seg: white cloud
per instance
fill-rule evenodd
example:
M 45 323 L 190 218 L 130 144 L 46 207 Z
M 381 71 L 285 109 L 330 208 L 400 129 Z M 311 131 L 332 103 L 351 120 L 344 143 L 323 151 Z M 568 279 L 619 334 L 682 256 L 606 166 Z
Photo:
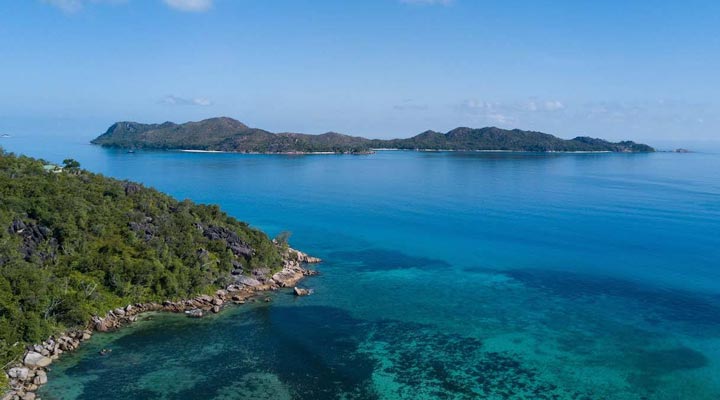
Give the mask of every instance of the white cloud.
M 470 99 L 471 100 L 466 100 L 461 104 L 460 108 L 467 110 L 465 111 L 469 111 L 480 112 L 478 111 L 489 112 L 503 107 L 498 103 L 489 102 Z
M 420 5 L 441 5 L 446 6 L 451 4 L 455 1 L 453 0 L 399 0 L 400 2 L 405 4 Z
M 499 102 L 485 101 L 474 99 L 469 99 L 464 101 L 455 107 L 460 113 L 477 118 L 481 121 L 488 123 L 498 124 L 507 126 L 529 121 L 533 121 L 539 118 L 553 118 L 557 117 L 556 113 L 563 112 L 567 109 L 560 100 L 542 100 L 535 98 L 531 98 L 527 100 L 507 102 Z
M 461 103 L 457 108 L 462 113 L 476 116 L 487 122 L 503 125 L 512 124 L 516 123 L 517 120 L 513 113 L 518 107 L 510 106 L 496 102 L 492 102 L 469 99 Z
M 558 111 L 564 109 L 565 107 L 563 103 L 557 100 L 542 101 L 536 100 L 530 100 L 524 106 L 527 111 L 536 112 L 549 111 L 547 112 Z
M 211 8 L 213 4 L 213 0 L 163 0 L 165 4 L 172 8 L 182 11 L 191 12 L 199 12 L 206 11 Z
M 213 104 L 209 99 L 203 97 L 189 98 L 185 98 L 173 95 L 168 95 L 159 100 L 159 104 L 172 105 L 199 106 L 209 106 Z
M 65 12 L 69 13 L 73 13 L 79 11 L 83 6 L 83 0 L 44 0 L 45 3 L 49 4 L 58 8 Z
M 513 117 L 504 114 L 496 113 L 493 113 L 485 115 L 486 118 L 494 123 L 499 124 L 505 125 L 506 124 L 512 124 L 516 123 L 517 119 Z
M 465 100 L 458 108 L 464 111 L 474 113 L 519 113 L 552 112 L 564 110 L 565 106 L 560 100 L 540 100 L 533 98 L 529 100 L 518 102 L 506 102 L 508 103 L 481 101 L 474 99 Z
M 123 3 L 127 0 L 42 0 L 43 2 L 58 8 L 67 13 L 74 13 L 82 10 L 87 3 L 97 3 L 114 4 Z
M 87 4 L 96 4 L 100 3 L 111 4 L 125 3 L 128 0 L 41 0 L 45 3 L 58 8 L 67 13 L 73 13 L 81 11 Z M 189 12 L 200 12 L 209 10 L 213 5 L 213 0 L 162 0 L 163 3 L 172 8 L 177 10 Z

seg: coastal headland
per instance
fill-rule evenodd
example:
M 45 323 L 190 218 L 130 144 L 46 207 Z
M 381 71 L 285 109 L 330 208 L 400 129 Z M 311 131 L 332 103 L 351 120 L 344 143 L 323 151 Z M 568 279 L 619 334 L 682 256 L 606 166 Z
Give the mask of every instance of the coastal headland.
M 304 277 L 319 274 L 316 270 L 305 268 L 304 265 L 320 263 L 320 259 L 289 247 L 283 253 L 283 268 L 270 276 L 268 271 L 258 271 L 250 276 L 238 276 L 233 284 L 218 290 L 212 295 L 202 295 L 189 299 L 183 300 L 129 304 L 124 307 L 117 308 L 108 312 L 103 316 L 93 316 L 84 328 L 70 330 L 64 333 L 51 336 L 41 343 L 26 346 L 26 350 L 19 359 L 5 366 L 5 372 L 8 378 L 10 390 L 2 396 L 1 400 L 39 400 L 35 392 L 48 381 L 48 371 L 51 364 L 65 353 L 73 351 L 80 347 L 81 343 L 90 339 L 94 332 L 107 332 L 119 329 L 136 321 L 140 314 L 151 312 L 185 313 L 189 317 L 200 318 L 207 313 L 219 313 L 228 304 L 243 304 L 247 301 L 254 300 L 266 292 L 292 287 L 295 295 L 308 295 L 310 290 L 295 287 Z
M 240 303 L 257 293 L 293 286 L 303 277 L 316 273 L 302 266 L 320 261 L 288 246 L 289 232 L 272 239 L 263 232 L 226 214 L 218 206 L 198 204 L 186 199 L 181 201 L 138 183 L 109 178 L 80 168 L 80 162 L 66 158 L 61 165 L 42 160 L 6 153 L 0 149 L 0 332 L 0 365 L 6 373 L 0 372 L 0 400 L 35 400 L 37 388 L 47 381 L 46 368 L 64 352 L 74 350 L 95 331 L 107 331 L 117 329 L 135 320 L 140 313 L 152 311 L 186 312 L 191 318 L 218 311 L 228 302 Z M 310 294 L 298 288 L 297 295 Z

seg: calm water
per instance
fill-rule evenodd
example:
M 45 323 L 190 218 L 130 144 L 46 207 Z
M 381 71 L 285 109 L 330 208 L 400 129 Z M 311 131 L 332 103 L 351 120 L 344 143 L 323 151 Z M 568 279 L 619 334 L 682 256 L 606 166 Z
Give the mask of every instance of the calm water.
M 316 294 L 296 299 L 287 292 L 274 293 L 272 302 L 246 305 L 200 320 L 160 314 L 118 333 L 97 335 L 83 349 L 55 364 L 42 394 L 45 399 L 502 399 L 720 399 L 720 154 L 546 154 L 382 152 L 369 156 L 278 156 L 152 152 L 126 153 L 87 145 L 80 139 L 21 137 L 0 141 L 6 149 L 58 161 L 70 155 L 95 172 L 142 182 L 181 198 L 220 204 L 227 212 L 273 234 L 290 229 L 293 245 L 325 259 L 320 276 L 303 281 Z M 110 357 L 96 356 L 102 346 L 114 349 Z

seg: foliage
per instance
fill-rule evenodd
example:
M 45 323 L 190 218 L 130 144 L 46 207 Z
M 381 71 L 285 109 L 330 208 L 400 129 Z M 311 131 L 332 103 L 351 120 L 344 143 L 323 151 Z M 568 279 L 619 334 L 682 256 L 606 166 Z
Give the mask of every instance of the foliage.
M 161 124 L 142 124 L 134 122 L 119 122 L 114 124 L 102 135 L 95 139 L 93 143 L 111 147 L 157 149 L 185 149 L 267 153 L 318 152 L 349 153 L 357 154 L 366 153 L 375 148 L 403 149 L 452 150 L 570 151 L 653 152 L 653 147 L 628 141 L 614 143 L 599 139 L 582 137 L 566 140 L 545 133 L 519 130 L 508 130 L 492 127 L 478 129 L 458 128 L 446 133 L 427 131 L 408 139 L 374 140 L 331 132 L 319 135 L 292 133 L 274 133 L 246 126 L 238 121 L 224 117 L 180 124 L 168 122 Z
M 71 172 L 78 172 L 80 168 L 80 163 L 77 161 L 73 159 L 66 159 L 62 161 L 65 169 Z
M 289 240 L 292 234 L 291 232 L 287 231 L 281 231 L 274 239 L 275 243 L 283 250 L 287 250 L 289 246 Z
M 234 119 L 222 117 L 181 124 L 168 122 L 161 124 L 144 124 L 133 122 L 119 122 L 114 124 L 102 135 L 95 139 L 91 143 L 114 147 L 145 149 L 184 149 L 229 151 L 263 153 L 321 152 L 348 153 L 362 153 L 370 151 L 368 139 L 349 136 L 331 132 L 320 135 L 313 135 L 294 133 L 282 133 L 276 134 L 260 129 L 251 128 Z
M 132 303 L 184 298 L 211 291 L 227 283 L 232 271 L 241 268 L 247 272 L 255 268 L 267 267 L 277 271 L 282 265 L 280 251 L 265 234 L 229 216 L 213 205 L 198 205 L 188 200 L 178 201 L 157 191 L 132 182 L 115 180 L 81 170 L 74 160 L 66 160 L 65 165 L 76 172 L 49 173 L 43 170 L 44 161 L 4 153 L 0 149 L 0 361 L 3 365 L 22 351 L 22 344 L 39 342 L 55 332 L 86 323 L 93 314 L 103 314 L 114 308 Z
M 508 130 L 492 127 L 480 128 L 482 129 L 457 128 L 444 134 L 432 131 L 427 131 L 408 139 L 378 140 L 373 141 L 371 147 L 376 148 L 382 148 L 440 150 L 497 150 L 538 152 L 561 151 L 600 151 L 623 152 L 650 152 L 655 151 L 651 147 L 629 141 L 614 143 L 603 140 L 584 137 L 579 137 L 569 140 L 562 139 L 552 135 L 540 132 L 524 131 L 518 129 Z

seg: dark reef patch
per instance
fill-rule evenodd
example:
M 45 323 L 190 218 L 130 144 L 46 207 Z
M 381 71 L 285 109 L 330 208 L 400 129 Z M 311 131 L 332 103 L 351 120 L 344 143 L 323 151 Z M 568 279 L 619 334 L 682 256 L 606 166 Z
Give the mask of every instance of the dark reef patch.
M 627 280 L 562 271 L 522 269 L 501 272 L 527 286 L 551 293 L 571 300 L 586 300 L 593 297 L 604 296 L 609 296 L 627 299 L 633 301 L 647 311 L 645 319 L 650 323 L 657 323 L 661 320 L 686 323 L 708 327 L 720 326 L 720 298 L 676 289 L 658 288 Z
M 90 348 L 82 361 L 65 371 L 75 382 L 84 382 L 83 393 L 76 399 L 152 399 L 161 397 L 165 399 L 285 398 L 302 399 L 379 399 L 373 382 L 377 375 L 390 376 L 397 388 L 395 395 L 401 398 L 416 398 L 420 395 L 441 399 L 473 399 L 482 398 L 585 399 L 593 396 L 568 391 L 550 382 L 519 356 L 504 352 L 487 351 L 479 339 L 440 332 L 433 326 L 387 320 L 370 322 L 354 318 L 342 309 L 320 306 L 268 306 L 261 304 L 249 310 L 213 319 L 196 320 L 164 317 L 112 342 L 113 354 L 109 357 L 96 357 Z M 51 392 L 56 380 L 52 379 L 43 398 L 54 399 Z M 83 380 L 95 375 L 99 379 Z
M 441 399 L 516 398 L 551 399 L 589 399 L 594 397 L 583 393 L 571 392 L 545 380 L 536 369 L 528 365 L 520 356 L 507 352 L 487 351 L 479 339 L 439 332 L 434 327 L 393 321 L 383 321 L 372 326 L 368 342 L 373 346 L 383 348 L 381 352 L 388 361 L 379 368 L 381 373 L 390 375 L 399 386 L 396 395 L 400 398 L 414 398 L 418 392 L 433 398 Z
M 631 355 L 631 359 L 635 362 L 638 370 L 648 373 L 661 374 L 669 373 L 680 370 L 693 369 L 701 368 L 707 366 L 710 361 L 703 354 L 687 347 L 679 347 L 675 348 L 648 351 L 644 351 Z
M 237 392 L 237 381 L 255 382 L 258 388 L 269 385 L 260 378 L 265 375 L 271 383 L 276 382 L 294 399 L 335 399 L 342 395 L 350 394 L 347 398 L 376 399 L 368 383 L 376 362 L 356 352 L 360 337 L 367 329 L 362 321 L 354 319 L 340 309 L 328 307 L 276 307 L 261 305 L 247 312 L 211 320 L 178 319 L 171 316 L 116 340 L 112 343 L 113 353 L 111 357 L 87 357 L 84 361 L 70 368 L 66 373 L 81 381 L 83 376 L 99 375 L 100 379 L 87 382 L 78 400 L 102 398 L 113 399 L 201 399 L 223 398 L 229 392 Z M 52 399 L 52 378 L 43 397 Z M 258 398 L 258 392 L 233 398 Z M 167 385 L 161 377 L 165 376 L 178 381 Z M 278 394 L 264 393 L 272 399 Z
M 369 249 L 360 251 L 349 251 L 335 252 L 331 253 L 328 259 L 352 260 L 361 264 L 357 269 L 361 271 L 377 271 L 394 270 L 415 268 L 420 269 L 446 269 L 452 266 L 448 262 L 432 258 L 412 256 L 399 251 L 384 249 Z

